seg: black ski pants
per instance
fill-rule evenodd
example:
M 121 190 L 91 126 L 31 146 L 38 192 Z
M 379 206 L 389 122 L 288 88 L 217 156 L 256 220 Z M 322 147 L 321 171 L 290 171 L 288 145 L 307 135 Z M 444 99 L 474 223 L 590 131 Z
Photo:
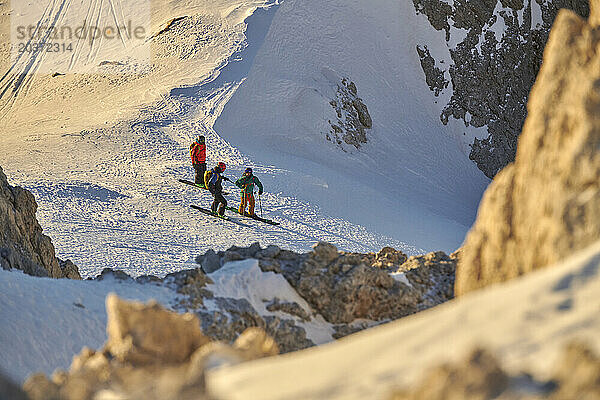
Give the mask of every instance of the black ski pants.
M 198 184 L 204 185 L 204 175 L 206 171 L 206 163 L 201 163 L 197 164 L 193 164 L 193 165 L 195 172 L 195 183 Z
M 225 207 L 227 206 L 227 201 L 223 196 L 221 191 L 217 191 L 219 192 L 213 192 L 212 194 L 214 198 L 214 200 L 211 206 L 211 210 L 213 213 L 217 212 L 217 207 L 218 209 L 218 214 L 220 215 L 224 215 L 225 211 Z

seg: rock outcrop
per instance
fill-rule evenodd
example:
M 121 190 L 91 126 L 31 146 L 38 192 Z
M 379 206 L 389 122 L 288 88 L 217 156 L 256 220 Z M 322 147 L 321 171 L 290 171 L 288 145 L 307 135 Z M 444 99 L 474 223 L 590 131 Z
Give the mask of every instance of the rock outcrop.
M 542 62 L 542 53 L 548 38 L 549 31 L 560 8 L 568 8 L 585 17 L 589 14 L 588 0 L 534 0 L 526 2 L 522 0 L 509 1 L 499 0 L 449 2 L 441 0 L 413 0 L 417 13 L 424 14 L 433 28 L 445 32 L 451 60 L 436 60 L 428 52 L 425 44 L 416 48 L 428 84 L 432 92 L 437 96 L 448 87 L 448 78 L 452 83 L 451 97 L 441 114 L 442 123 L 447 123 L 450 118 L 462 120 L 466 126 L 487 127 L 488 138 L 474 139 L 469 156 L 490 179 L 506 165 L 514 160 L 517 147 L 517 140 L 527 115 L 526 106 L 530 90 L 534 83 Z
M 330 104 L 333 108 L 337 116 L 337 121 L 329 121 L 331 128 L 330 132 L 326 134 L 326 139 L 334 143 L 345 152 L 349 149 L 344 145 L 350 145 L 359 150 L 362 145 L 368 142 L 367 131 L 372 128 L 373 123 L 367 107 L 358 95 L 358 91 L 355 83 L 346 78 L 342 78 L 338 84 L 337 82 L 336 98 L 330 101 Z
M 564 10 L 558 15 L 545 52 L 543 66 L 530 96 L 527 119 L 519 143 L 519 148 L 515 162 L 499 173 L 484 195 L 475 225 L 466 238 L 461 261 L 457 270 L 456 287 L 457 296 L 493 283 L 504 281 L 556 262 L 596 241 L 600 235 L 600 4 L 594 0 L 589 23 L 571 11 Z
M 207 368 L 223 365 L 231 365 L 250 360 L 275 355 L 279 352 L 277 345 L 265 332 L 257 328 L 247 329 L 232 345 L 210 341 L 202 332 L 197 317 L 192 314 L 178 314 L 167 311 L 155 303 L 143 304 L 126 302 L 113 295 L 107 297 L 108 328 L 108 340 L 104 348 L 97 351 L 87 348 L 74 357 L 69 371 L 55 371 L 50 379 L 42 374 L 33 375 L 24 383 L 24 389 L 32 400 L 51 400 L 58 399 L 79 400 L 105 398 L 150 399 L 207 399 L 204 374 Z
M 55 255 L 55 250 L 49 237 L 42 234 L 42 229 L 35 217 L 37 205 L 32 194 L 27 190 L 9 185 L 6 177 L 0 167 L 0 264 L 3 269 L 19 269 L 30 275 L 44 277 L 81 279 L 78 269 L 71 261 L 61 261 Z
M 290 318 L 274 315 L 262 315 L 245 299 L 238 299 L 223 297 L 217 297 L 209 290 L 208 285 L 215 284 L 202 269 L 186 270 L 169 274 L 163 278 L 152 276 L 141 276 L 134 279 L 124 272 L 107 268 L 93 280 L 101 280 L 109 278 L 120 280 L 127 280 L 141 284 L 152 283 L 169 287 L 179 294 L 173 309 L 179 312 L 191 312 L 198 318 L 203 334 L 212 340 L 218 341 L 233 342 L 245 331 L 250 328 L 260 328 L 267 332 L 277 343 L 282 353 L 294 351 L 310 347 L 316 344 L 307 338 L 307 332 L 296 323 L 306 320 L 307 314 L 295 308 L 293 304 L 272 302 L 266 307 L 270 311 L 280 311 L 284 314 L 288 314 Z M 239 259 L 240 254 L 252 254 L 261 249 L 256 244 L 247 248 L 233 247 L 231 252 L 219 252 L 223 257 Z M 218 258 L 218 269 L 221 268 L 221 258 Z M 208 254 L 216 253 L 209 249 Z
M 330 325 L 332 330 L 331 340 L 435 306 L 453 298 L 456 258 L 440 252 L 411 257 L 388 246 L 377 253 L 349 253 L 340 251 L 333 245 L 322 242 L 315 245 L 312 252 L 300 254 L 271 245 L 263 249 L 258 242 L 246 247 L 233 246 L 229 250 L 216 252 L 211 250 L 196 258 L 201 268 L 169 274 L 165 278 L 142 276 L 135 279 L 137 283 L 151 283 L 168 286 L 179 294 L 173 309 L 180 312 L 192 312 L 199 319 L 203 333 L 211 339 L 232 342 L 248 328 L 255 327 L 262 329 L 274 339 L 283 354 L 316 345 L 305 330 L 304 324 Z M 227 262 L 256 259 L 259 271 L 281 275 L 305 303 L 275 297 L 269 298 L 267 293 L 263 293 L 263 308 L 259 310 L 246 298 L 219 297 L 213 293 L 215 289 L 211 274 L 221 269 Z M 108 278 L 135 281 L 124 272 L 107 269 L 94 279 L 100 280 Z
M 251 258 L 259 260 L 259 266 L 264 271 L 282 274 L 299 295 L 312 307 L 313 311 L 323 316 L 325 320 L 333 324 L 350 324 L 357 319 L 365 319 L 381 322 L 397 319 L 446 301 L 453 297 L 453 290 L 456 259 L 449 257 L 442 252 L 433 253 L 423 256 L 409 258 L 403 253 L 392 248 L 387 247 L 376 253 L 363 254 L 342 252 L 331 244 L 320 242 L 313 247 L 313 251 L 301 255 L 272 245 L 262 250 L 257 243 L 247 248 L 233 247 L 224 252 L 215 253 L 211 251 L 197 258 L 204 269 L 217 270 L 227 261 Z M 297 307 L 287 306 L 289 313 L 304 320 L 306 315 L 298 315 Z M 355 332 L 354 328 L 340 328 L 340 332 Z
M 442 365 L 427 372 L 421 382 L 413 390 L 397 391 L 389 398 L 393 400 L 415 400 L 419 399 L 438 400 L 456 399 L 467 400 L 489 400 L 493 399 L 512 400 L 531 400 L 596 399 L 600 398 L 600 358 L 584 344 L 575 342 L 567 345 L 563 352 L 562 359 L 557 362 L 553 379 L 546 381 L 535 381 L 530 374 L 512 375 L 505 371 L 496 357 L 486 349 L 477 349 L 462 362 L 451 365 Z

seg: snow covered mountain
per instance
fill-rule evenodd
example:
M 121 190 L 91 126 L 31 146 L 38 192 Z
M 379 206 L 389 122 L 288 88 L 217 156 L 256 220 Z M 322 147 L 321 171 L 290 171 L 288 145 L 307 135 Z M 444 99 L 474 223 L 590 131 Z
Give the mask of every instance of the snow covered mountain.
M 152 8 L 147 41 L 111 47 L 111 52 L 82 53 L 87 47 L 79 46 L 75 71 L 44 55 L 27 53 L 7 67 L 2 79 L 2 110 L 3 134 L 0 138 L 0 163 L 12 181 L 31 190 L 39 201 L 39 220 L 54 241 L 59 257 L 73 259 L 84 276 L 93 276 L 116 261 L 131 275 L 150 274 L 160 275 L 190 267 L 193 255 L 211 248 L 223 250 L 233 245 L 274 244 L 303 251 L 321 239 L 351 251 L 373 251 L 389 245 L 413 255 L 424 249 L 452 251 L 458 247 L 474 218 L 480 195 L 488 182 L 468 159 L 458 131 L 443 126 L 438 120 L 440 110 L 426 85 L 414 45 L 425 39 L 443 44 L 443 35 L 432 28 L 410 5 L 391 2 L 287 2 L 231 0 L 215 2 L 198 1 L 188 2 L 171 1 Z M 176 179 L 192 175 L 187 155 L 189 143 L 199 134 L 207 136 L 209 164 L 226 161 L 229 176 L 240 174 L 250 164 L 268 188 L 260 203 L 265 214 L 282 222 L 283 229 L 270 229 L 254 224 L 245 229 L 213 221 L 190 211 L 190 203 L 208 204 L 211 195 L 180 185 Z M 109 3 L 95 9 L 71 2 L 51 1 L 45 9 L 42 4 L 18 10 L 6 3 L 0 4 L 5 19 L 18 15 L 68 21 L 94 13 L 99 24 L 112 22 Z M 153 58 L 149 66 L 134 58 L 149 45 Z M 12 59 L 3 46 L 3 59 Z M 280 96 L 269 92 L 282 89 Z
M 444 45 L 443 35 L 430 27 L 423 16 L 417 16 L 411 3 L 392 1 L 304 1 L 288 0 L 281 5 L 247 78 L 229 101 L 215 124 L 215 130 L 225 138 L 263 163 L 273 164 L 307 176 L 302 181 L 278 182 L 280 188 L 369 227 L 376 226 L 388 234 L 395 232 L 424 246 L 428 242 L 446 248 L 441 235 L 459 240 L 461 227 L 470 226 L 487 180 L 465 154 L 460 137 L 463 133 L 456 126 L 446 127 L 439 121 L 439 110 L 427 86 L 415 47 L 424 40 Z

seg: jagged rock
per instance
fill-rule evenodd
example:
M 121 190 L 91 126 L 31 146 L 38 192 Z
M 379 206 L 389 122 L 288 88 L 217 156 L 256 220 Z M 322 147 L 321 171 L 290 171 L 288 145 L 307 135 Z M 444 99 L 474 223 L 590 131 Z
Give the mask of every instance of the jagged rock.
M 397 319 L 448 300 L 452 298 L 455 268 L 455 261 L 440 252 L 418 258 L 414 256 L 405 269 L 415 269 L 404 274 L 410 285 L 408 285 L 390 275 L 388 264 L 394 269 L 402 268 L 400 264 L 406 259 L 406 255 L 391 248 L 385 248 L 377 254 L 339 253 L 333 245 L 319 244 L 297 265 L 284 264 L 282 268 L 284 276 L 313 309 L 320 314 L 328 321 L 335 324 L 346 324 L 361 318 L 377 321 Z M 380 265 L 386 265 L 386 269 L 379 268 Z
M 260 258 L 259 262 L 259 266 L 263 272 L 269 272 L 282 273 L 281 265 L 279 261 L 273 259 L 269 259 L 265 260 Z
M 308 259 L 301 263 L 298 277 L 293 273 L 286 276 L 301 296 L 320 314 L 328 321 L 338 324 L 349 323 L 358 318 L 364 318 L 373 320 L 394 319 L 410 314 L 415 310 L 416 302 L 414 298 L 408 295 L 407 290 L 384 271 L 362 264 L 352 266 L 353 259 L 344 260 L 344 255 L 335 263 L 324 264 L 324 260 L 331 260 L 333 253 L 330 249 L 327 253 L 311 253 Z M 343 265 L 348 265 L 352 268 L 346 268 L 344 273 Z M 288 269 L 284 268 L 284 276 Z
M 163 363 L 181 363 L 187 360 L 195 350 L 209 341 L 202 333 L 200 329 L 200 324 L 196 316 L 192 314 L 179 315 L 165 310 L 156 302 L 152 302 L 147 305 L 120 300 L 116 295 L 109 295 L 106 300 L 108 319 L 107 328 L 108 338 L 106 349 L 121 362 L 128 363 L 135 365 L 153 363 L 159 361 Z
M 206 284 L 211 284 L 214 282 L 199 268 L 197 269 L 187 270 L 169 274 L 163 279 L 167 285 L 172 286 L 182 297 L 178 298 L 179 302 L 174 308 L 184 310 L 193 310 L 204 305 L 204 299 L 211 299 L 214 295 L 206 289 Z
M 297 317 L 305 321 L 309 321 L 311 319 L 309 314 L 298 304 L 294 302 L 281 302 L 279 298 L 274 298 L 266 307 L 267 310 L 273 312 L 278 311 L 286 313 Z
M 142 275 L 135 278 L 135 281 L 142 284 L 149 283 L 159 283 L 163 282 L 163 279 L 153 275 Z
M 204 272 L 207 273 L 211 273 L 221 268 L 220 257 L 213 251 L 215 250 L 210 249 L 202 256 L 196 257 L 196 262 L 201 265 Z
M 313 246 L 313 250 L 314 254 L 313 257 L 317 260 L 323 263 L 327 264 L 334 260 L 338 257 L 338 252 L 337 248 L 333 245 L 325 242 L 319 242 Z
M 366 129 L 372 129 L 373 123 L 367 107 L 364 103 L 362 99 L 358 97 L 358 91 L 355 83 L 346 78 L 342 78 L 337 84 L 336 98 L 331 100 L 330 104 L 336 112 L 337 117 L 337 121 L 329 121 L 332 130 L 326 134 L 326 139 L 335 143 L 343 150 L 347 151 L 343 144 L 348 144 L 360 150 L 361 145 L 367 143 Z
M 255 327 L 263 329 L 273 338 L 283 353 L 294 351 L 314 346 L 313 342 L 306 338 L 306 330 L 297 326 L 293 320 L 285 320 L 271 316 L 260 316 L 248 301 L 244 299 L 218 298 L 213 299 L 218 310 L 209 312 L 201 310 L 195 311 L 201 322 L 203 332 L 208 336 L 216 340 L 233 341 L 245 330 Z
M 262 250 L 256 254 L 256 257 L 260 259 L 261 258 L 269 259 L 276 258 L 280 252 L 282 250 L 277 246 L 273 245 L 269 245 L 267 248 Z
M 71 279 L 78 280 L 82 279 L 77 266 L 71 261 L 69 260 L 64 260 L 64 261 L 58 258 L 57 258 L 62 275 L 67 278 Z
M 220 340 L 230 342 L 234 340 L 244 331 L 249 328 L 264 326 L 264 322 L 262 318 L 246 299 L 237 299 L 217 297 L 213 299 L 215 308 L 219 311 L 207 311 L 200 309 L 195 312 L 201 323 L 202 331 L 208 336 L 216 340 Z
M 133 279 L 130 275 L 123 271 L 110 268 L 104 268 L 100 274 L 94 278 L 91 279 L 94 280 L 101 281 L 103 280 L 110 277 L 114 279 L 124 281 L 133 280 Z
M 449 81 L 446 80 L 444 71 L 437 67 L 435 59 L 431 55 L 429 50 L 426 45 L 424 46 L 415 46 L 420 59 L 421 66 L 425 74 L 426 82 L 430 89 L 436 97 L 439 96 L 442 90 L 448 87 Z
M 27 190 L 9 185 L 3 170 L 0 167 L 0 264 L 3 269 L 19 269 L 30 275 L 44 277 L 81 279 L 78 269 L 73 263 L 67 260 L 63 262 L 58 260 L 55 255 L 55 250 L 49 237 L 42 234 L 42 229 L 36 218 L 37 204 L 32 194 Z
M 520 139 L 516 161 L 498 174 L 484 195 L 475 224 L 467 236 L 457 273 L 456 290 L 457 296 L 497 282 L 502 282 L 536 269 L 550 265 L 597 240 L 600 235 L 600 159 L 598 148 L 600 141 L 600 30 L 570 11 L 561 11 L 557 18 L 544 55 L 544 62 L 528 104 L 529 115 Z M 590 18 L 599 18 L 597 5 Z
M 306 331 L 301 327 L 297 326 L 293 320 L 280 318 L 275 316 L 264 316 L 265 325 L 264 330 L 270 335 L 271 335 L 278 345 L 282 353 L 286 353 L 305 349 L 316 345 L 311 340 L 307 338 Z
M 390 270 L 390 271 L 396 269 L 401 265 L 407 260 L 407 256 L 402 252 L 390 247 L 385 247 L 375 255 L 375 261 L 372 265 L 373 267 L 385 269 Z
M 234 252 L 240 254 L 242 257 L 242 259 L 255 258 L 257 254 L 258 253 L 262 251 L 260 244 L 257 242 L 252 243 L 249 247 L 241 247 L 233 246 L 227 250 L 226 255 L 228 251 L 229 252 Z
M 233 261 L 244 260 L 245 258 L 239 253 L 235 251 L 227 250 L 224 255 L 222 259 L 223 263 L 225 263 Z
M 440 251 L 441 252 L 432 252 L 422 256 L 412 256 L 403 264 L 399 268 L 397 273 L 403 273 L 405 277 L 411 284 L 411 290 L 416 290 L 417 304 L 418 311 L 429 308 L 447 301 L 454 297 L 454 291 L 455 277 L 457 261 L 453 258 Z
M 257 258 L 261 271 L 282 274 L 299 295 L 313 308 L 308 312 L 298 304 L 283 302 L 273 299 L 266 307 L 269 312 L 285 312 L 298 321 L 310 321 L 313 317 L 309 312 L 319 314 L 330 323 L 337 325 L 335 337 L 341 337 L 381 322 L 396 319 L 439 304 L 452 298 L 456 260 L 440 252 L 409 259 L 403 252 L 387 247 L 376 253 L 361 254 L 341 252 L 332 244 L 320 242 L 313 246 L 313 250 L 306 254 L 300 254 L 274 246 L 263 249 L 256 243 L 248 247 L 233 247 L 224 252 L 208 252 L 197 259 L 202 263 L 207 254 L 215 254 L 215 264 L 220 266 L 231 260 Z M 176 306 L 178 310 L 192 311 L 199 317 L 204 333 L 211 338 L 232 341 L 248 327 L 261 327 L 277 341 L 283 353 L 315 345 L 306 337 L 306 331 L 292 320 L 275 320 L 270 316 L 261 316 L 245 299 L 216 298 L 205 288 L 208 278 L 197 269 L 198 277 L 185 282 L 183 274 L 165 280 L 174 284 L 178 292 L 184 295 Z M 357 319 L 366 319 L 374 322 L 343 327 Z M 205 299 L 211 299 L 210 308 L 204 307 Z
M 98 351 L 85 348 L 74 358 L 69 371 L 55 370 L 50 380 L 43 374 L 32 375 L 24 384 L 24 389 L 31 400 L 66 399 L 70 400 L 115 399 L 180 399 L 187 400 L 207 398 L 204 375 L 206 368 L 219 365 L 237 363 L 278 354 L 278 345 L 262 329 L 252 328 L 242 333 L 232 346 L 219 342 L 210 342 L 200 331 L 197 319 L 191 315 L 179 315 L 165 310 L 153 303 L 145 305 L 123 301 L 112 295 L 107 301 L 109 339 L 104 348 Z
M 440 115 L 442 122 L 447 124 L 450 118 L 461 120 L 468 126 L 487 127 L 488 138 L 474 139 L 469 157 L 491 179 L 501 169 L 514 160 L 517 147 L 517 140 L 527 115 L 526 106 L 529 94 L 542 63 L 542 54 L 553 22 L 560 8 L 569 8 L 584 17 L 589 14 L 588 0 L 568 0 L 522 1 L 488 0 L 482 1 L 468 0 L 451 2 L 443 0 L 413 0 L 416 11 L 426 15 L 431 25 L 436 29 L 445 31 L 452 62 L 443 68 L 426 50 L 424 45 L 416 47 L 429 88 L 437 95 L 448 86 L 443 74 L 447 71 L 451 80 L 452 96 Z

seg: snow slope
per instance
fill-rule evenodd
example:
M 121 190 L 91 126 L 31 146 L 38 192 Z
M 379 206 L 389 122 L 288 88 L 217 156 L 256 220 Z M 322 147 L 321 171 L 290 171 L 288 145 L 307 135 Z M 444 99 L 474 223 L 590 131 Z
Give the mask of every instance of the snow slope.
M 210 248 L 223 250 L 233 245 L 248 245 L 256 241 L 266 244 L 275 244 L 295 250 L 307 250 L 317 240 L 327 240 L 347 250 L 372 251 L 389 244 L 413 255 L 422 251 L 411 243 L 362 226 L 358 223 L 322 211 L 320 207 L 278 190 L 274 182 L 292 180 L 288 172 L 269 164 L 257 164 L 214 132 L 211 127 L 222 108 L 246 75 L 254 55 L 262 43 L 277 7 L 277 2 L 233 0 L 213 2 L 173 2 L 153 12 L 153 31 L 158 31 L 175 17 L 187 16 L 154 41 L 153 46 L 164 53 L 147 76 L 129 76 L 69 74 L 57 77 L 34 75 L 29 91 L 21 93 L 7 114 L 0 117 L 8 125 L 0 140 L 0 162 L 12 183 L 24 186 L 34 193 L 40 206 L 38 216 L 45 232 L 53 238 L 59 256 L 72 259 L 85 277 L 96 275 L 107 265 L 122 269 L 134 276 L 145 274 L 163 275 L 192 266 L 194 257 Z M 252 165 L 268 187 L 261 201 L 265 215 L 282 221 L 282 227 L 277 229 L 252 222 L 245 228 L 212 220 L 189 210 L 189 204 L 209 204 L 211 195 L 180 184 L 176 179 L 193 175 L 188 158 L 188 144 L 201 132 L 207 136 L 209 164 L 223 159 L 229 165 L 229 177 L 240 175 L 247 164 Z M 231 188 L 230 202 L 237 203 L 237 189 Z M 200 39 L 190 44 L 191 35 Z M 179 58 L 183 48 L 187 58 Z
M 426 368 L 450 361 L 458 361 L 476 346 L 484 346 L 496 353 L 509 372 L 531 371 L 537 379 L 549 379 L 560 351 L 567 342 L 576 339 L 589 343 L 597 352 L 600 348 L 600 242 L 596 243 L 585 250 L 574 255 L 563 262 L 502 285 L 490 287 L 413 316 L 359 333 L 327 345 L 277 357 L 211 371 L 206 382 L 217 398 L 236 399 L 258 398 L 267 400 L 300 398 L 305 399 L 384 399 L 392 388 L 413 384 Z
M 461 243 L 473 219 L 486 180 L 466 158 L 452 129 L 442 127 L 438 119 L 439 111 L 420 73 L 414 35 L 421 35 L 445 48 L 443 38 L 407 4 L 333 1 L 326 3 L 266 0 L 172 0 L 152 7 L 151 22 L 153 61 L 151 68 L 135 74 L 127 60 L 135 49 L 114 47 L 109 60 L 123 63 L 102 64 L 107 56 L 90 58 L 94 73 L 75 73 L 59 70 L 67 75 L 30 74 L 15 67 L 19 74 L 2 75 L 9 97 L 2 96 L 0 162 L 11 182 L 32 190 L 39 204 L 38 216 L 46 234 L 52 237 L 59 257 L 73 259 L 85 277 L 95 276 L 107 265 L 124 270 L 134 276 L 145 274 L 163 275 L 192 266 L 194 257 L 208 249 L 223 250 L 233 245 L 274 244 L 297 251 L 308 250 L 315 241 L 326 240 L 345 250 L 367 252 L 391 246 L 413 255 L 428 250 L 454 251 Z M 179 184 L 176 179 L 193 176 L 188 157 L 188 145 L 199 133 L 207 137 L 209 165 L 225 160 L 229 177 L 238 176 L 250 164 L 268 188 L 257 209 L 283 224 L 277 229 L 251 221 L 244 227 L 210 219 L 189 209 L 189 204 L 210 204 L 210 194 Z M 362 152 L 342 153 L 305 130 L 286 108 L 299 89 L 310 88 L 295 106 L 295 114 L 311 126 L 322 124 L 322 97 L 312 98 L 312 89 L 329 94 L 333 75 L 347 75 L 357 82 L 359 94 L 369 107 L 375 125 Z M 48 0 L 35 6 L 60 19 L 59 11 L 78 12 L 68 0 Z M 3 16 L 14 11 L 7 2 L 0 4 Z M 237 203 L 237 189 L 229 186 L 231 203 Z M 27 83 L 14 86 L 23 72 Z
M 111 278 L 100 281 L 80 281 L 31 277 L 19 271 L 7 271 L 0 269 L 0 359 L 0 368 L 17 381 L 21 382 L 29 375 L 36 372 L 52 373 L 55 368 L 68 368 L 74 355 L 79 353 L 84 346 L 96 349 L 101 347 L 106 339 L 106 325 L 105 298 L 108 293 L 116 293 L 123 298 L 130 300 L 148 301 L 154 299 L 167 306 L 175 299 L 177 293 L 166 287 L 149 284 L 141 285 L 131 281 L 125 282 L 115 280 Z
M 444 43 L 443 33 L 433 31 L 423 16 L 416 16 L 412 3 L 387 0 L 369 2 L 358 0 L 329 2 L 288 0 L 280 6 L 266 39 L 257 56 L 248 77 L 225 106 L 215 125 L 216 132 L 263 163 L 271 163 L 303 175 L 288 182 L 276 182 L 286 192 L 320 205 L 328 211 L 427 248 L 434 246 L 446 249 L 460 244 L 466 227 L 472 223 L 478 203 L 487 180 L 464 153 L 461 138 L 465 128 L 457 125 L 443 126 L 439 119 L 439 111 L 425 82 L 415 48 L 418 43 Z M 344 152 L 325 137 L 336 117 L 330 102 L 342 77 L 353 81 L 371 114 L 374 126 L 367 133 L 369 142 L 359 150 Z M 343 204 L 339 202 L 340 193 L 344 193 Z

